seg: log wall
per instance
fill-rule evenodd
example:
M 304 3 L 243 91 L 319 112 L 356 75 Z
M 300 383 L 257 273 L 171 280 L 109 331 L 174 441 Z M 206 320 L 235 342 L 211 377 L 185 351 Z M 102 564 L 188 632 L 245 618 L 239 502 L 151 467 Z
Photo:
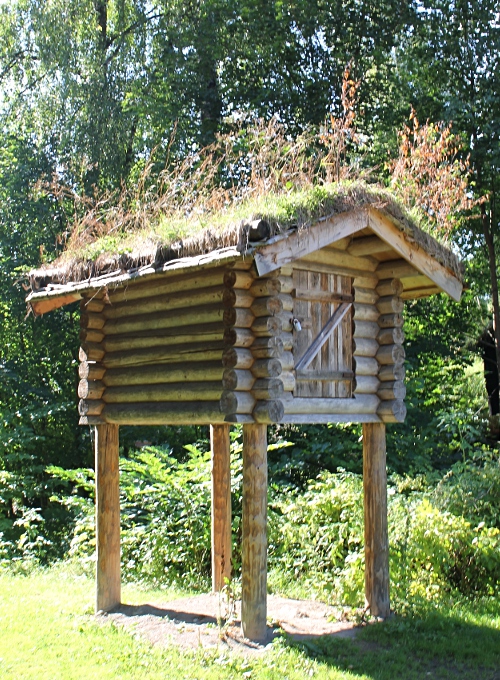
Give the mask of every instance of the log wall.
M 179 424 L 224 422 L 219 403 L 222 391 L 224 335 L 223 330 L 224 304 L 223 268 L 216 268 L 187 275 L 165 277 L 165 281 L 142 282 L 82 300 L 79 401 L 80 423 L 95 424 L 105 422 L 120 424 Z
M 79 402 L 81 424 L 135 424 L 242 423 L 401 422 L 405 416 L 402 283 L 397 278 L 386 278 L 393 271 L 383 263 L 377 267 L 372 257 L 350 254 L 347 262 L 342 251 L 331 247 L 257 279 L 250 261 L 202 271 L 189 278 L 186 274 L 168 277 L 168 281 L 142 282 L 82 300 Z M 326 355 L 341 351 L 342 362 L 313 361 L 302 369 L 296 365 L 306 348 L 298 351 L 300 337 L 315 340 L 297 329 L 294 315 L 299 308 L 313 311 L 322 304 L 331 311 L 330 295 L 335 294 L 338 304 L 352 304 L 347 316 L 319 352 Z M 297 285 L 311 269 L 321 282 L 326 274 L 343 277 L 341 289 L 315 287 L 313 304 L 310 292 Z M 312 384 L 311 392 L 297 386 Z M 315 320 L 303 318 L 304 327 Z

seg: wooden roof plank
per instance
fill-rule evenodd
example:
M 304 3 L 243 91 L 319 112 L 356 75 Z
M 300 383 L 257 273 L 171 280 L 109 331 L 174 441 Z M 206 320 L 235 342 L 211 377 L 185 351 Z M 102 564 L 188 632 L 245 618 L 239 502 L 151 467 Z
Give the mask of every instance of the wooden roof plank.
M 456 301 L 460 300 L 463 287 L 460 281 L 449 271 L 435 259 L 423 250 L 409 241 L 404 232 L 392 224 L 389 219 L 385 217 L 378 212 L 370 209 L 369 214 L 369 225 L 373 232 L 386 242 L 402 257 L 413 265 L 419 271 L 426 276 L 440 288 Z
M 368 226 L 368 212 L 364 209 L 350 213 L 343 213 L 317 223 L 306 229 L 296 231 L 286 238 L 281 238 L 272 243 L 255 249 L 254 254 L 256 266 L 259 276 L 272 272 L 284 265 L 291 263 L 334 242 L 360 231 Z

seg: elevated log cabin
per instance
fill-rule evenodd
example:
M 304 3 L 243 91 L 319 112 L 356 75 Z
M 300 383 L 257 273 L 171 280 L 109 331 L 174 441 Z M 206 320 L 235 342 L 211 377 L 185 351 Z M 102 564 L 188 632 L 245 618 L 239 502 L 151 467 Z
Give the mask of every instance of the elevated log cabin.
M 80 299 L 81 315 L 80 383 L 78 388 L 80 423 L 96 427 L 97 610 L 109 610 L 120 603 L 120 521 L 118 469 L 118 429 L 120 425 L 152 424 L 206 424 L 211 426 L 212 466 L 212 575 L 214 590 L 219 590 L 230 575 L 231 527 L 229 424 L 243 423 L 242 629 L 245 636 L 258 641 L 266 636 L 267 545 L 266 540 L 267 470 L 267 426 L 277 423 L 363 422 L 365 530 L 365 592 L 372 615 L 387 616 L 390 612 L 385 449 L 385 424 L 405 420 L 403 301 L 444 292 L 459 301 L 462 289 L 458 259 L 428 235 L 375 205 L 362 205 L 338 214 L 327 215 L 305 228 L 274 234 L 265 219 L 241 224 L 234 245 L 129 269 L 120 268 L 80 280 L 63 280 L 57 269 L 33 271 L 28 305 L 36 315 Z

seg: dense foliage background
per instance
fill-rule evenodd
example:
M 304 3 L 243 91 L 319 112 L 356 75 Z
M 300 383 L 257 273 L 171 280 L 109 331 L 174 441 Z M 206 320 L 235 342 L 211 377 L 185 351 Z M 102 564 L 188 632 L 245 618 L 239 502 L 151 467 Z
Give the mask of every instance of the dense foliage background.
M 331 1 L 192 0 L 13 0 L 0 5 L 0 545 L 1 559 L 51 561 L 69 555 L 90 561 L 92 545 L 92 450 L 89 431 L 78 427 L 75 404 L 79 311 L 70 307 L 41 318 L 26 317 L 22 279 L 24 271 L 56 256 L 64 246 L 79 211 L 105 192 L 135 186 L 147 166 L 151 188 L 165 169 L 223 135 L 234 134 L 238 144 L 250 149 L 256 122 L 277 117 L 287 139 L 343 120 L 342 161 L 351 171 L 388 184 L 401 150 L 400 132 L 411 116 L 450 128 L 458 141 L 454 153 L 465 174 L 469 167 L 468 207 L 454 224 L 450 239 L 465 261 L 467 290 L 458 305 L 441 296 L 406 304 L 408 422 L 388 428 L 393 596 L 403 603 L 408 594 L 432 598 L 454 589 L 466 594 L 492 593 L 499 584 L 500 474 L 498 459 L 498 372 L 500 352 L 500 312 L 498 297 L 499 220 L 496 199 L 500 161 L 500 27 L 497 4 L 491 0 Z M 276 428 L 270 458 L 270 563 L 275 569 L 274 587 L 291 588 L 296 575 L 310 589 L 353 604 L 361 598 L 362 548 L 359 427 Z M 130 576 L 164 582 L 189 573 L 194 584 L 208 578 L 209 557 L 207 432 L 203 429 L 123 429 L 124 568 Z M 416 190 L 432 229 L 433 208 L 425 188 L 440 176 L 427 165 Z M 234 448 L 235 561 L 237 569 L 240 481 L 237 431 Z M 347 65 L 355 86 L 356 114 L 345 108 L 344 76 Z M 435 149 L 436 135 L 426 149 Z

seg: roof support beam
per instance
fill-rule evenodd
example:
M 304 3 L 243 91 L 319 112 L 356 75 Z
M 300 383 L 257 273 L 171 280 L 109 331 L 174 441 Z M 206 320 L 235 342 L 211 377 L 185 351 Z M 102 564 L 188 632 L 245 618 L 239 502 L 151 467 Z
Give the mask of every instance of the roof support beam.
M 281 236 L 264 246 L 255 250 L 254 254 L 255 262 L 259 276 L 262 276 L 322 248 L 341 239 L 354 234 L 368 226 L 368 214 L 366 210 L 349 213 L 342 213 L 325 220 L 320 221 L 308 228 L 301 229 L 293 233 L 285 239 Z
M 395 226 L 385 217 L 375 210 L 369 209 L 369 226 L 372 231 L 389 244 L 392 249 L 409 262 L 419 271 L 426 276 L 442 290 L 452 297 L 455 301 L 459 301 L 462 293 L 462 285 L 456 277 L 435 259 L 408 239 L 407 235 Z

